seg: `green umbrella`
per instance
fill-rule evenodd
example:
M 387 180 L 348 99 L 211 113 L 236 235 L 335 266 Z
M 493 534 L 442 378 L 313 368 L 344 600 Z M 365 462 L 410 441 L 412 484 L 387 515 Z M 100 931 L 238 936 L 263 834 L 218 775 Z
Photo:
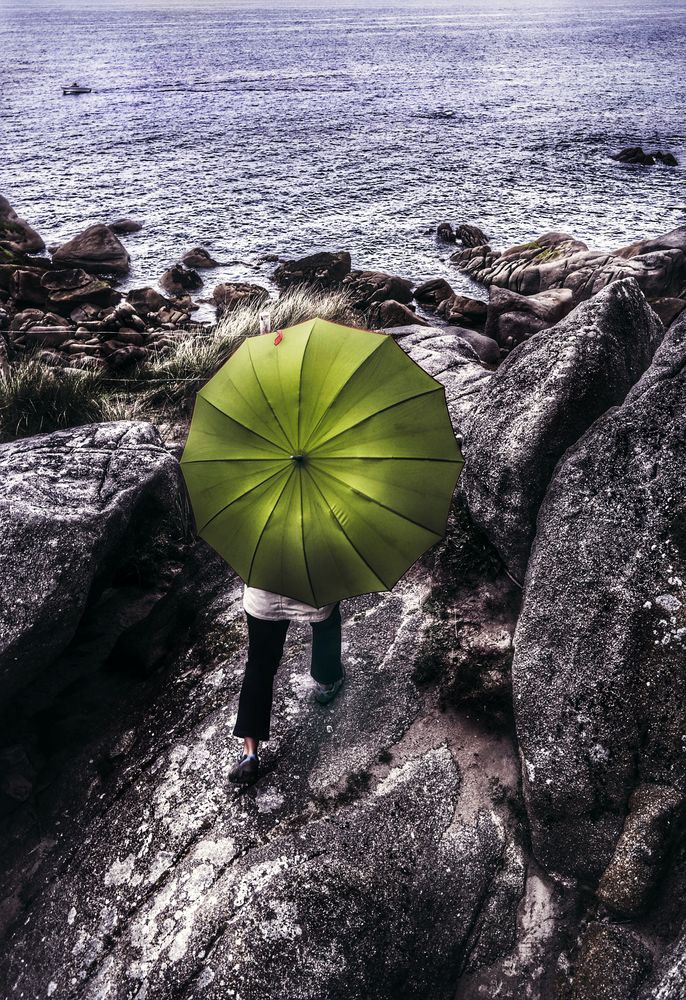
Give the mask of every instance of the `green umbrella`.
M 198 393 L 188 436 L 181 460 L 199 535 L 221 554 L 247 584 L 318 606 L 359 594 L 391 589 L 423 552 L 443 536 L 451 498 L 463 461 L 448 416 L 443 386 L 412 361 L 390 337 L 314 319 L 274 334 L 248 338 Z

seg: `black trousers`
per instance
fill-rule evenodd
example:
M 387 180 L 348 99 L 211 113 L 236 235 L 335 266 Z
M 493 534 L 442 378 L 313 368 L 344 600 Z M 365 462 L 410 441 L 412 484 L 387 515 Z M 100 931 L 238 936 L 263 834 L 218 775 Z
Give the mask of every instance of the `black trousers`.
M 234 729 L 234 736 L 265 740 L 269 738 L 274 679 L 281 659 L 290 620 L 265 620 L 256 618 L 246 612 L 249 637 L 248 659 L 239 699 L 238 715 Z M 341 661 L 341 621 L 339 605 L 337 603 L 328 618 L 322 621 L 311 623 L 312 637 L 311 674 L 317 682 L 328 685 L 339 679 L 343 672 Z

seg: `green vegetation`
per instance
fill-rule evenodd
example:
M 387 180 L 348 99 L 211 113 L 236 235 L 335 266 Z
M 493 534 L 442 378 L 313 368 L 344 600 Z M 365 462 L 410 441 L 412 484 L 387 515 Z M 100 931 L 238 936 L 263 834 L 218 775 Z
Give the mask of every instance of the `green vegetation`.
M 228 314 L 209 331 L 174 334 L 175 342 L 167 353 L 154 355 L 122 373 L 105 374 L 69 368 L 50 368 L 31 355 L 13 364 L 8 378 L 0 381 L 0 442 L 86 423 L 122 419 L 147 419 L 159 424 L 188 421 L 196 393 L 247 337 L 259 334 L 259 316 L 266 306 L 247 302 Z M 317 317 L 350 325 L 360 325 L 360 314 L 355 311 L 348 296 L 341 291 L 323 292 L 302 288 L 286 291 L 270 308 L 272 330 L 283 328 Z
M 64 427 L 74 426 L 103 419 L 102 408 L 105 391 L 98 376 L 94 373 L 74 370 L 65 371 L 50 368 L 39 361 L 31 358 L 11 366 L 8 378 L 0 378 L 0 441 L 7 441 Z

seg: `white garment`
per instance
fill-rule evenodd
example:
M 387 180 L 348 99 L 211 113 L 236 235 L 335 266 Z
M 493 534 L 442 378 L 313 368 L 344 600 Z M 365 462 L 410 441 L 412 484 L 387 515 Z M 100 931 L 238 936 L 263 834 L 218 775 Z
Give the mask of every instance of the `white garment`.
M 286 619 L 302 622 L 317 622 L 327 619 L 335 606 L 335 604 L 326 605 L 320 608 L 316 608 L 299 601 L 263 590 L 244 585 L 243 596 L 243 606 L 246 612 L 256 618 L 267 620 L 282 620 Z

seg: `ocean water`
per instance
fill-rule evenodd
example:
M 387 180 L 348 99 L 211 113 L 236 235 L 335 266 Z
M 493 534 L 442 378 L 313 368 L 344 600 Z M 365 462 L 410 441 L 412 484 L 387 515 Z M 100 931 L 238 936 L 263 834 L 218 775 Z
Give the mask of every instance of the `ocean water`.
M 134 260 L 128 285 L 152 284 L 183 251 L 201 243 L 225 264 L 205 275 L 207 289 L 227 278 L 266 281 L 274 265 L 259 262 L 265 253 L 293 256 L 325 249 L 349 249 L 356 267 L 385 269 L 419 281 L 443 273 L 459 288 L 474 288 L 447 263 L 448 250 L 433 239 L 440 220 L 477 223 L 499 247 L 554 229 L 567 231 L 595 246 L 609 248 L 686 223 L 686 73 L 686 1 L 600 0 L 582 3 L 523 0 L 426 4 L 229 3 L 0 0 L 0 190 L 51 244 L 62 242 L 88 224 L 128 215 L 145 222 L 142 233 L 123 238 Z M 676 169 L 619 165 L 608 154 L 633 144 L 672 150 L 684 164 Z M 63 98 L 60 86 L 76 79 L 93 87 L 91 95 Z

